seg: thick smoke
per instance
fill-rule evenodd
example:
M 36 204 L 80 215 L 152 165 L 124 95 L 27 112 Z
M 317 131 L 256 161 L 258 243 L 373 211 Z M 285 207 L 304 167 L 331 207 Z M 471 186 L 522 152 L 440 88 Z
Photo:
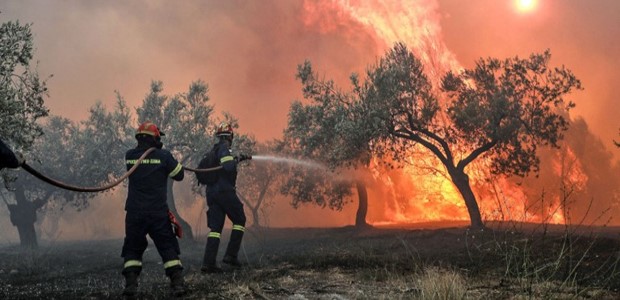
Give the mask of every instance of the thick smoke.
M 555 62 L 566 64 L 582 80 L 586 90 L 576 95 L 577 112 L 585 117 L 575 119 L 565 141 L 586 179 L 571 199 L 578 202 L 568 208 L 575 219 L 592 209 L 591 217 L 599 215 L 608 207 L 614 207 L 618 196 L 618 168 L 608 148 L 619 126 L 613 108 L 619 106 L 613 92 L 620 70 L 618 56 L 620 52 L 618 3 L 612 1 L 592 3 L 587 1 L 551 2 L 542 6 L 540 15 L 529 20 L 515 19 L 505 1 L 487 1 L 477 2 L 453 0 L 385 1 L 184 1 L 172 3 L 165 1 L 24 1 L 3 2 L 0 15 L 2 22 L 19 19 L 21 23 L 32 23 L 39 71 L 42 75 L 55 74 L 49 81 L 50 98 L 47 104 L 52 113 L 79 120 L 85 117 L 90 106 L 100 99 L 112 107 L 115 89 L 121 92 L 131 107 L 139 106 L 152 80 L 163 80 L 165 93 L 169 95 L 186 90 L 192 80 L 201 79 L 209 84 L 211 98 L 218 111 L 229 111 L 239 118 L 242 132 L 253 133 L 260 141 L 279 137 L 285 125 L 290 102 L 301 97 L 300 86 L 295 79 L 296 66 L 308 58 L 327 77 L 336 79 L 339 85 L 346 86 L 349 73 L 361 72 L 396 41 L 404 41 L 420 54 L 434 76 L 464 65 L 471 66 L 476 58 L 491 56 L 500 58 L 531 53 L 551 47 Z M 431 205 L 434 201 L 451 196 L 447 188 L 435 194 L 424 194 L 425 187 L 415 186 L 409 179 L 413 175 L 404 171 L 390 175 L 394 188 L 377 187 L 369 196 L 369 222 L 399 221 L 389 217 L 397 214 L 414 221 L 426 212 L 415 205 L 421 202 Z M 312 218 L 301 224 L 302 215 L 334 220 L 334 225 L 352 224 L 356 201 L 340 213 L 317 209 L 308 214 L 291 210 L 287 200 L 277 200 L 271 226 L 310 226 L 318 223 Z M 125 192 L 120 189 L 114 197 L 97 199 L 89 210 L 74 215 L 107 214 L 102 222 L 113 222 L 102 229 L 93 228 L 92 232 L 110 232 L 110 236 L 122 235 L 122 208 Z M 543 189 L 558 188 L 558 183 L 544 181 L 558 178 L 552 160 L 557 158 L 557 150 L 544 154 L 540 179 L 516 180 L 512 187 L 523 185 L 519 192 L 537 200 Z M 186 202 L 184 211 L 191 225 L 205 225 L 200 199 Z M 458 199 L 452 205 L 464 211 Z M 408 199 L 406 191 L 420 195 Z M 516 194 L 507 189 L 501 192 L 507 195 Z M 61 225 L 69 226 L 69 221 L 59 220 Z M 68 237 L 71 229 L 61 229 Z

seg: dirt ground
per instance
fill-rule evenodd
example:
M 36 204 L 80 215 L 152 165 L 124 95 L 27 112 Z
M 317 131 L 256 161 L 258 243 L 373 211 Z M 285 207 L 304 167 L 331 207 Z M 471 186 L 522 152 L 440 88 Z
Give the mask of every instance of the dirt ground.
M 200 267 L 204 246 L 204 237 L 195 242 L 183 241 L 181 258 L 185 267 L 186 278 L 190 291 L 184 299 L 442 299 L 439 293 L 433 298 L 432 289 L 462 288 L 457 298 L 468 299 L 620 299 L 620 275 L 618 253 L 620 246 L 620 230 L 614 228 L 576 229 L 496 224 L 485 231 L 472 231 L 463 226 L 444 228 L 425 226 L 421 229 L 371 228 L 360 230 L 353 228 L 301 229 L 248 229 L 239 259 L 248 264 L 240 269 L 225 268 L 224 274 L 201 275 Z M 23 251 L 17 246 L 0 247 L 0 299 L 120 299 L 123 285 L 122 260 L 119 256 L 122 243 L 121 239 L 97 241 L 45 242 L 38 251 Z M 140 299 L 170 299 L 169 283 L 156 250 L 151 242 L 144 257 L 143 272 L 140 278 Z M 446 285 L 436 284 L 447 277 L 450 281 Z M 431 279 L 429 274 L 439 274 L 439 280 Z M 226 240 L 222 241 L 220 255 L 224 250 Z

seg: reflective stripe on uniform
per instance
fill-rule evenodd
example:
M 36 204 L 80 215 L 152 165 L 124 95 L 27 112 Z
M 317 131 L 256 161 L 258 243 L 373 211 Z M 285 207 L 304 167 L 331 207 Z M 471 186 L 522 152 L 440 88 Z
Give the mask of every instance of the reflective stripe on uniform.
M 226 162 L 234 160 L 234 157 L 232 156 L 225 156 L 220 159 L 220 163 L 222 163 L 222 164 Z
M 165 269 L 176 266 L 181 266 L 181 261 L 178 259 L 174 260 L 171 260 L 164 263 L 164 267 Z
M 218 238 L 218 240 L 221 236 L 221 233 L 217 232 L 210 232 L 209 231 L 208 238 Z
M 124 268 L 133 267 L 140 267 L 142 266 L 142 262 L 138 260 L 129 260 L 124 263 Z
M 175 169 L 167 176 L 172 177 L 173 177 L 177 175 L 182 169 L 183 168 L 181 164 L 179 163 L 178 163 Z
M 233 225 L 232 230 L 236 230 L 244 232 L 245 230 L 244 226 L 240 225 Z

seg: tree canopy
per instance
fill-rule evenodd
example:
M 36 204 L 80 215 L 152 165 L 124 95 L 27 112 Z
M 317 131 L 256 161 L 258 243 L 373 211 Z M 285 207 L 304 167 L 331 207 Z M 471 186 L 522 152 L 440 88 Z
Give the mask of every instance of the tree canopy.
M 445 74 L 442 78 L 440 87 L 435 87 L 426 75 L 423 64 L 404 44 L 398 43 L 383 56 L 376 65 L 370 66 L 363 81 L 355 74 L 351 75 L 352 91 L 346 92 L 339 90 L 332 81 L 319 78 L 308 61 L 298 68 L 298 76 L 302 81 L 304 96 L 310 103 L 296 101 L 291 107 L 287 132 L 295 145 L 308 157 L 320 157 L 334 167 L 366 165 L 372 157 L 399 166 L 406 162 L 417 147 L 423 147 L 442 163 L 446 172 L 464 198 L 473 227 L 483 226 L 476 198 L 471 188 L 465 167 L 482 156 L 489 160 L 492 173 L 523 176 L 538 169 L 537 147 L 544 145 L 556 146 L 568 126 L 567 111 L 575 105 L 563 98 L 572 91 L 581 88 L 579 80 L 565 67 L 549 68 L 550 51 L 523 59 L 516 57 L 502 60 L 493 58 L 479 59 L 474 68 Z
M 42 134 L 42 130 L 37 120 L 48 115 L 48 110 L 44 105 L 44 99 L 47 95 L 47 89 L 45 80 L 40 79 L 39 74 L 31 68 L 30 64 L 33 57 L 33 40 L 30 25 L 22 25 L 18 22 L 7 22 L 0 25 L 0 108 L 0 136 L 15 147 L 19 149 L 26 150 L 33 144 L 35 139 Z

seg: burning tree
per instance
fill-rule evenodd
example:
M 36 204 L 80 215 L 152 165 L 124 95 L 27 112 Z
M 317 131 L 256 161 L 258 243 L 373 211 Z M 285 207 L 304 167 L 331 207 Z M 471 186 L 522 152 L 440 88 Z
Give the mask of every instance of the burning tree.
M 479 228 L 484 227 L 477 201 L 470 184 L 466 168 L 475 160 L 483 158 L 489 161 L 491 173 L 522 176 L 538 169 L 537 148 L 542 145 L 556 146 L 569 124 L 563 115 L 575 105 L 563 98 L 574 89 L 581 89 L 580 81 L 566 68 L 549 68 L 550 53 L 532 54 L 528 59 L 512 58 L 502 60 L 491 58 L 478 60 L 474 68 L 455 73 L 449 72 L 442 77 L 441 88 L 434 87 L 425 74 L 422 62 L 403 44 L 396 44 L 377 64 L 369 68 L 366 80 L 362 83 L 355 73 L 351 78 L 353 89 L 349 92 L 341 92 L 335 88 L 333 81 L 320 79 L 307 62 L 298 68 L 298 74 L 303 86 L 304 98 L 312 100 L 311 104 L 294 103 L 291 108 L 288 131 L 297 145 L 307 154 L 321 157 L 333 167 L 367 166 L 372 156 L 399 167 L 411 160 L 410 154 L 418 147 L 424 148 L 440 161 L 449 177 L 460 193 L 468 210 L 472 227 Z

